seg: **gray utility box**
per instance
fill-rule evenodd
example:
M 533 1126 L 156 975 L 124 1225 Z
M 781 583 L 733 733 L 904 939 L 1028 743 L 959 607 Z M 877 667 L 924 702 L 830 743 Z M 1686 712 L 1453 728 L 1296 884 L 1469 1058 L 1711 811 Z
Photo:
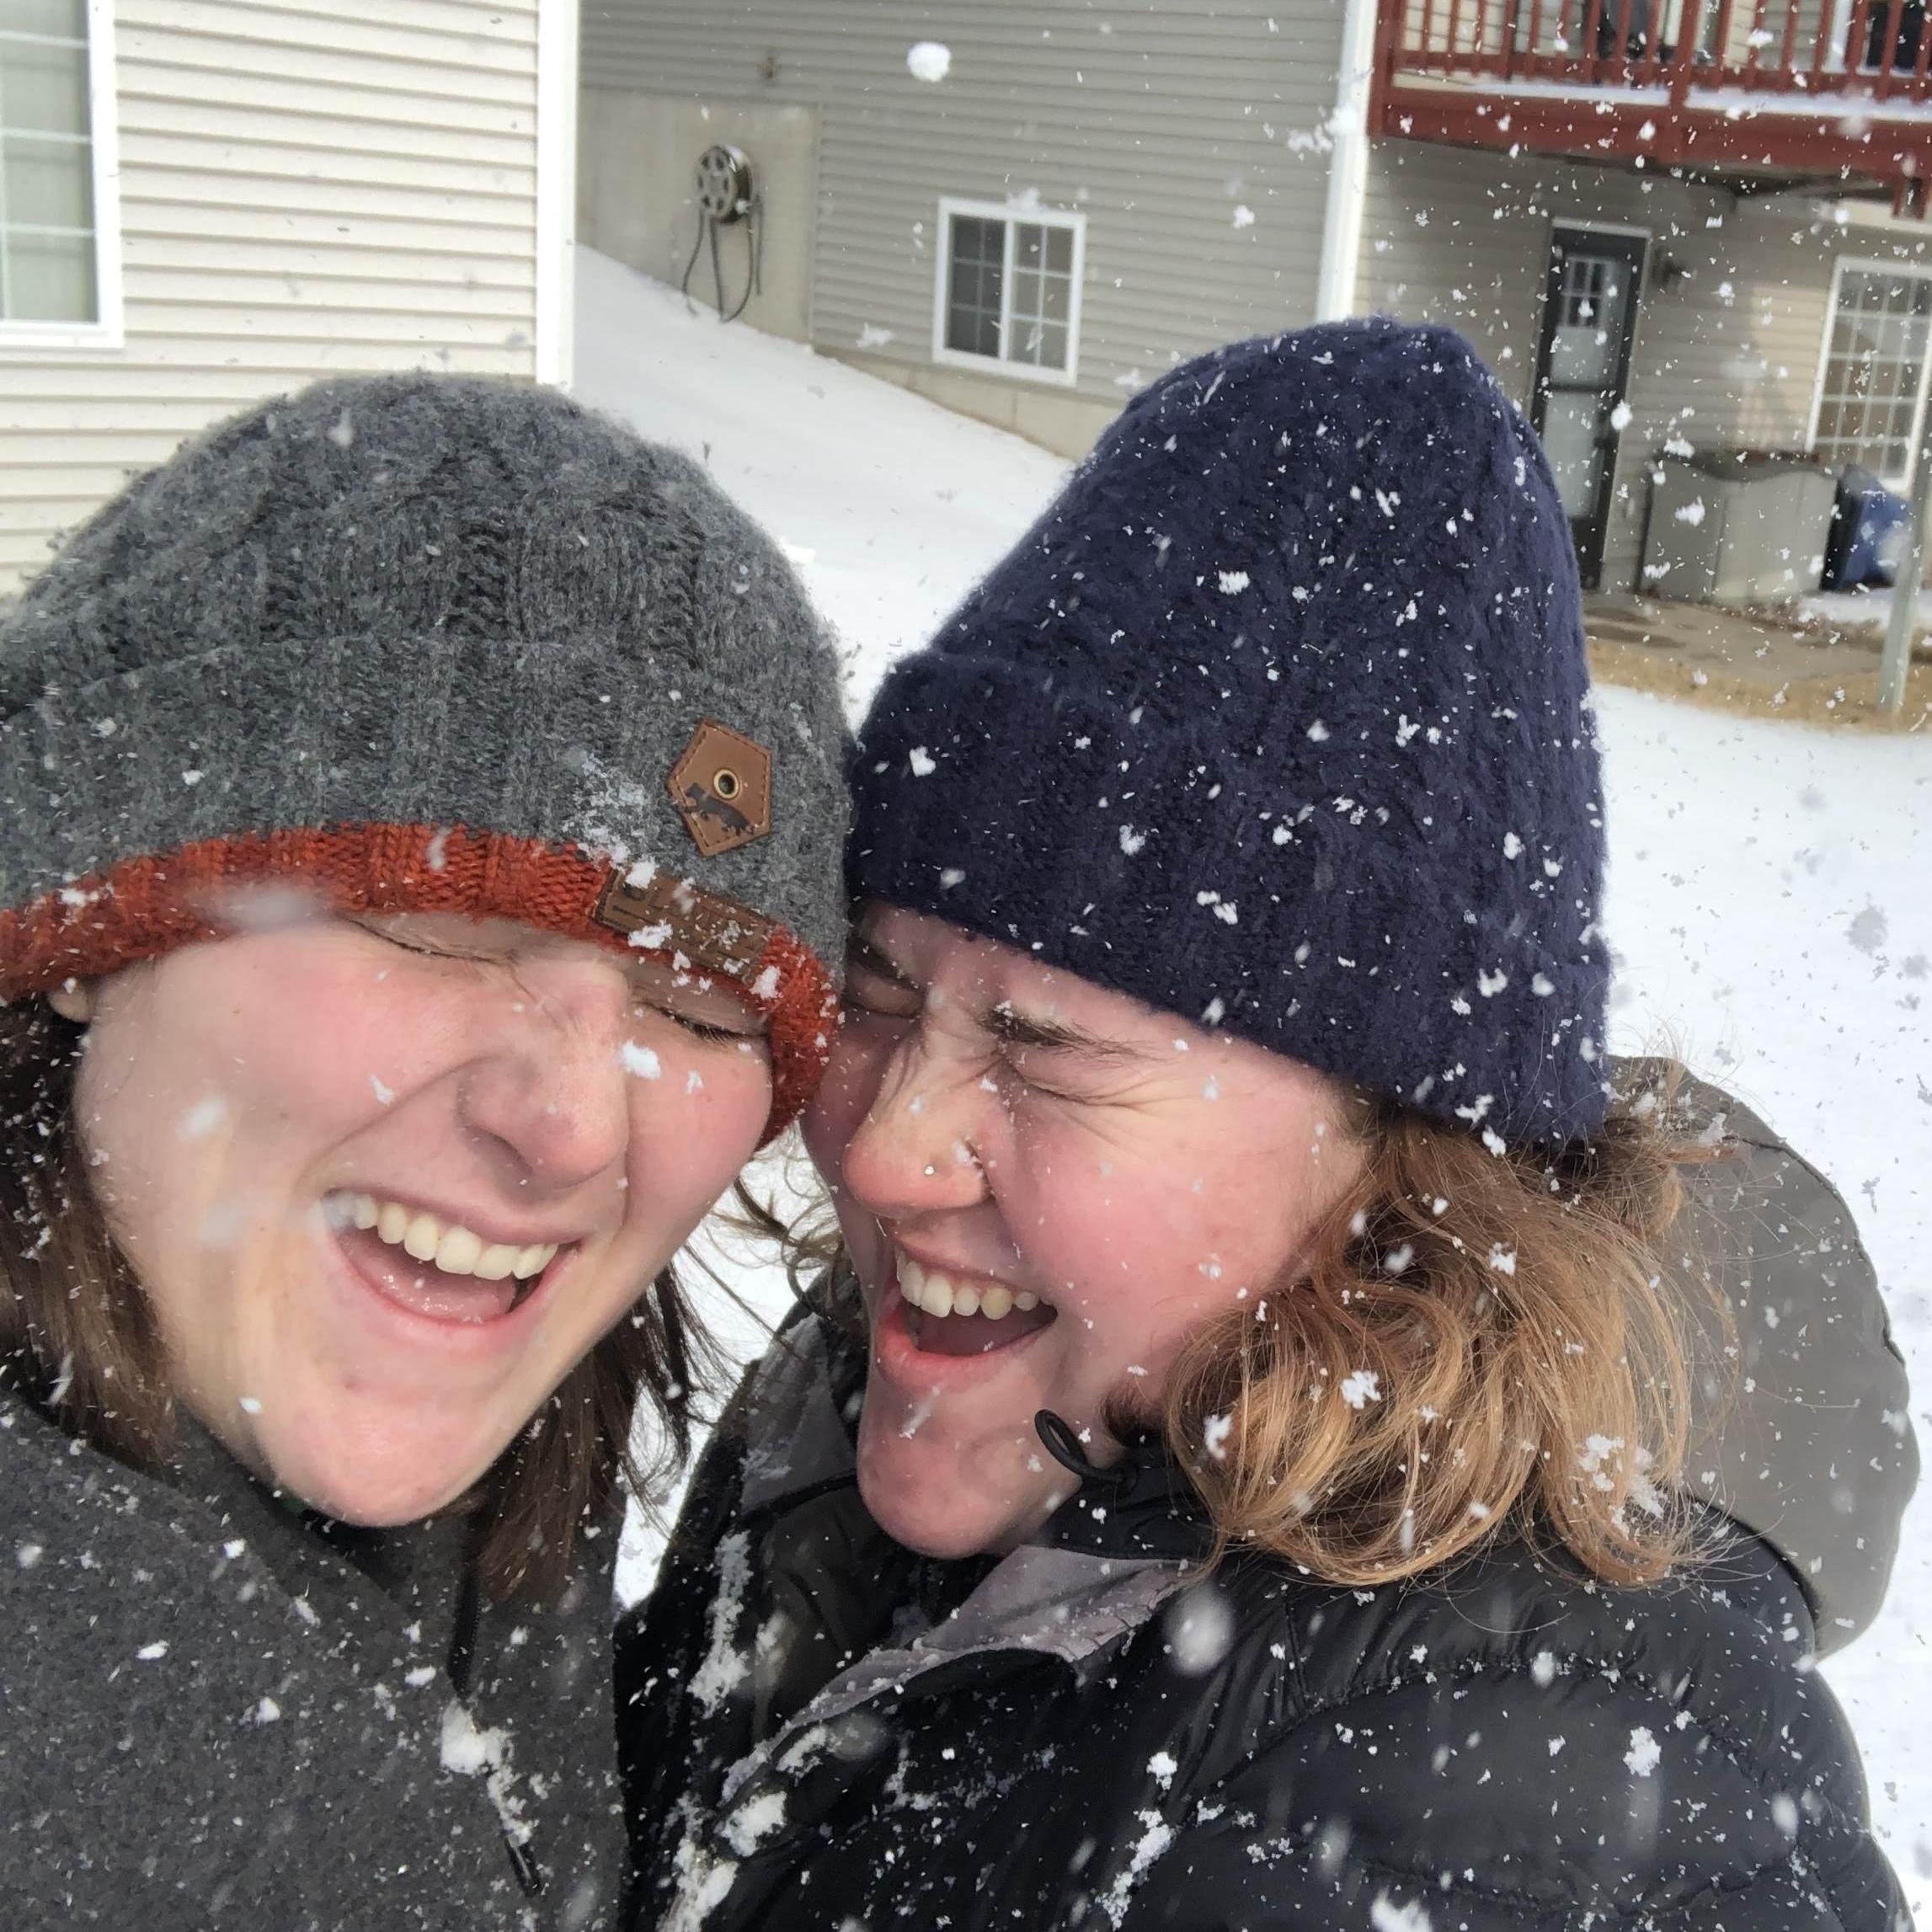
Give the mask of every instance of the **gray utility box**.
M 1817 589 L 1835 497 L 1836 474 L 1803 451 L 1715 451 L 1662 462 L 1662 480 L 1652 484 L 1644 558 L 1642 589 L 1649 594 L 1686 600 L 1747 605 L 1787 600 Z

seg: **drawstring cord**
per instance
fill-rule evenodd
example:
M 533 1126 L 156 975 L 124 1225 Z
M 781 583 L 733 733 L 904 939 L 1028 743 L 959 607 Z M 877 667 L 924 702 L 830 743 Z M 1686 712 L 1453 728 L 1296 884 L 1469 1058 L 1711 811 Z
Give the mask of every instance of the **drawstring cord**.
M 1049 1454 L 1084 1484 L 1091 1481 L 1118 1492 L 1134 1480 L 1135 1471 L 1130 1460 L 1104 1468 L 1096 1465 L 1086 1456 L 1079 1434 L 1069 1422 L 1052 1410 L 1043 1408 L 1034 1417 L 1035 1429 Z

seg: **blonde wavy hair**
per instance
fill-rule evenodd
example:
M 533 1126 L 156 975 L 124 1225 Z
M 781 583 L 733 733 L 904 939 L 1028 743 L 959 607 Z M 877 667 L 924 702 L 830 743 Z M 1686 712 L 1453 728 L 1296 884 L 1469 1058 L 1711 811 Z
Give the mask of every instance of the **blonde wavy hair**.
M 1662 1082 L 1620 1098 L 1593 1140 L 1556 1153 L 1492 1145 L 1389 1104 L 1358 1097 L 1350 1105 L 1365 1158 L 1357 1185 L 1320 1226 L 1294 1285 L 1226 1313 L 1189 1340 L 1163 1390 L 1165 1432 L 1211 1512 L 1222 1548 L 1257 1548 L 1332 1583 L 1372 1586 L 1437 1568 L 1504 1529 L 1561 1546 L 1593 1576 L 1619 1585 L 1655 1582 L 1692 1552 L 1691 1524 L 1678 1482 L 1690 1444 L 1689 1394 L 1710 1336 L 1728 1338 L 1728 1313 L 1699 1278 L 1668 1277 L 1659 1249 L 1683 1199 L 1680 1166 L 1713 1150 L 1673 1139 L 1664 1126 L 1680 1070 L 1668 1068 Z

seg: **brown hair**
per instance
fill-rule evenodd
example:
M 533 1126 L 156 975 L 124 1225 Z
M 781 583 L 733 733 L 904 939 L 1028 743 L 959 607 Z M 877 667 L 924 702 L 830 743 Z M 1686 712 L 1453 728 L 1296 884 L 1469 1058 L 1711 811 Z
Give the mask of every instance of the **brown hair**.
M 1711 1274 L 1689 1254 L 1673 1275 L 1659 1250 L 1683 1203 L 1681 1169 L 1722 1155 L 1713 1137 L 1678 1134 L 1670 1125 L 1684 1070 L 1672 1059 L 1624 1062 L 1626 1086 L 1594 1139 L 1554 1153 L 1483 1139 L 1354 1090 L 1343 1111 L 1364 1158 L 1358 1182 L 1316 1230 L 1293 1280 L 1259 1300 L 1244 1300 L 1188 1338 L 1153 1409 L 1126 1390 L 1105 1418 L 1116 1438 L 1159 1427 L 1211 1513 L 1220 1557 L 1236 1547 L 1260 1549 L 1327 1582 L 1368 1586 L 1433 1570 L 1498 1532 L 1557 1543 L 1592 1575 L 1621 1584 L 1655 1581 L 1695 1553 L 1680 1476 L 1689 1449 L 1692 1377 L 1713 1391 L 1713 1422 L 1731 1380 L 1734 1320 Z M 830 1274 L 825 1312 L 862 1343 L 865 1321 L 827 1203 L 787 1222 L 739 1185 L 739 1208 L 749 1229 L 782 1241 L 795 1292 L 814 1273 Z
M 1255 1546 L 1333 1583 L 1372 1585 L 1436 1568 L 1507 1525 L 1536 1540 L 1552 1537 L 1589 1573 L 1617 1584 L 1655 1581 L 1691 1552 L 1689 1522 L 1677 1483 L 1687 1454 L 1695 1287 L 1667 1279 L 1657 1248 L 1682 1200 L 1678 1163 L 1711 1150 L 1675 1144 L 1664 1131 L 1675 1069 L 1664 1085 L 1620 1100 L 1594 1139 L 1555 1154 L 1485 1141 L 1381 1102 L 1353 1102 L 1365 1158 L 1358 1183 L 1317 1230 L 1294 1284 L 1231 1311 L 1189 1341 L 1164 1390 L 1165 1429 L 1210 1509 L 1223 1546 Z M 1727 1314 L 1720 1307 L 1705 1331 L 1728 1338 Z
M 74 1116 L 74 1088 L 86 1033 L 37 998 L 0 1008 L 0 1385 L 10 1385 L 68 1434 L 136 1467 L 153 1467 L 166 1458 L 175 1421 L 163 1354 L 148 1300 L 120 1253 L 87 1174 L 87 1154 Z M 581 1524 L 611 1499 L 622 1481 L 641 1496 L 660 1470 L 642 1470 L 632 1459 L 632 1417 L 640 1395 L 648 1398 L 659 1422 L 663 1463 L 674 1465 L 688 1452 L 693 1377 L 710 1365 L 710 1346 L 690 1317 L 675 1276 L 667 1267 L 612 1331 L 574 1369 L 462 1504 L 473 1518 L 478 1575 L 494 1596 L 555 1590 L 566 1577 Z

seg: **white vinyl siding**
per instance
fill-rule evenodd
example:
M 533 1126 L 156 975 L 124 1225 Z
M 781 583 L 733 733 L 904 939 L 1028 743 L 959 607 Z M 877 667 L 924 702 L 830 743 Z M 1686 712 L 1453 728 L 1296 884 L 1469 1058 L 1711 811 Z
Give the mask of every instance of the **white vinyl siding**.
M 1336 0 L 1145 0 L 1097 9 L 1079 0 L 953 0 L 939 17 L 921 0 L 884 0 L 859 8 L 839 0 L 599 0 L 582 18 L 584 87 L 634 97 L 810 109 L 818 118 L 808 328 L 821 350 L 929 367 L 932 364 L 942 198 L 981 201 L 1024 222 L 1038 210 L 1080 212 L 1086 232 L 1076 375 L 1061 391 L 1033 377 L 1030 388 L 1114 406 L 1179 359 L 1237 337 L 1301 325 L 1313 318 L 1343 14 Z M 908 72 L 908 49 L 937 37 L 952 51 L 947 78 L 929 85 Z M 979 362 L 974 368 L 1002 383 L 1015 371 Z
M 116 0 L 112 8 L 118 126 L 122 342 L 111 354 L 16 347 L 0 334 L 0 589 L 45 561 L 50 541 L 93 510 L 133 473 L 165 458 L 184 436 L 239 408 L 326 374 L 419 368 L 532 377 L 536 365 L 538 0 Z
M 1600 583 L 1606 592 L 1638 590 L 1652 476 L 1668 446 L 1801 448 L 1807 445 L 1827 327 L 1833 264 L 1840 252 L 1882 267 L 1932 266 L 1932 239 L 1918 223 L 1885 231 L 1848 227 L 1785 205 L 1773 211 L 1721 190 L 1644 173 L 1380 139 L 1372 144 L 1357 293 L 1359 310 L 1447 323 L 1465 333 L 1520 405 L 1529 407 L 1553 226 L 1640 227 L 1652 236 L 1625 395 L 1631 418 L 1620 437 Z
M 932 335 L 934 360 L 1044 381 L 1072 383 L 1077 377 L 1078 339 L 1085 233 L 1081 217 L 945 199 L 940 204 L 940 237 Z

